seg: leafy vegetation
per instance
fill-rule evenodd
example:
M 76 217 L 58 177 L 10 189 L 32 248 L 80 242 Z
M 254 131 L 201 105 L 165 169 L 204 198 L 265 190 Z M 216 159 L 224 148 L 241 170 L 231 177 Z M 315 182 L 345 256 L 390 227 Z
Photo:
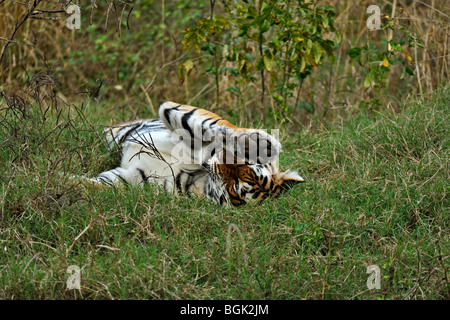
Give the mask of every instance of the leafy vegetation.
M 65 24 L 69 14 L 59 13 L 46 15 L 60 20 L 33 19 L 46 14 L 37 13 L 23 23 L 15 34 L 15 21 L 20 21 L 27 14 L 27 6 L 7 0 L 2 2 L 0 10 L 1 45 L 14 34 L 1 62 L 0 90 L 8 91 L 26 86 L 32 79 L 34 74 L 46 71 L 53 80 L 60 84 L 57 90 L 59 96 L 70 103 L 81 103 L 87 95 L 97 94 L 96 99 L 104 99 L 114 120 L 124 120 L 123 115 L 132 113 L 133 118 L 156 116 L 157 105 L 168 100 L 179 101 L 206 108 L 240 121 L 245 125 L 259 125 L 262 120 L 270 120 L 285 130 L 295 130 L 300 126 L 319 123 L 329 124 L 337 119 L 366 110 L 399 109 L 401 101 L 414 93 L 424 94 L 446 84 L 449 78 L 448 55 L 449 14 L 444 2 L 437 2 L 432 6 L 417 2 L 383 2 L 379 4 L 382 22 L 380 30 L 370 31 L 366 25 L 369 15 L 366 10 L 372 2 L 364 0 L 357 3 L 334 1 L 275 1 L 271 0 L 243 1 L 175 1 L 159 0 L 91 2 L 81 9 L 81 30 L 69 30 Z M 37 9 L 49 11 L 61 9 L 58 3 L 39 1 Z
M 219 77 L 221 73 L 226 73 L 243 78 L 245 84 L 247 81 L 260 82 L 261 90 L 261 104 L 264 104 L 265 95 L 269 94 L 278 104 L 277 110 L 287 110 L 290 106 L 287 102 L 287 98 L 294 96 L 294 89 L 301 86 L 302 82 L 311 72 L 312 67 L 320 65 L 326 55 L 334 62 L 334 48 L 336 43 L 324 36 L 327 31 L 335 32 L 340 38 L 340 34 L 334 27 L 333 22 L 335 14 L 333 7 L 324 5 L 316 6 L 309 2 L 303 1 L 294 2 L 290 1 L 277 1 L 271 0 L 255 2 L 238 1 L 234 3 L 225 3 L 226 16 L 214 15 L 211 11 L 211 17 L 200 19 L 197 25 L 187 29 L 183 41 L 183 50 L 193 46 L 198 50 L 207 51 L 212 56 L 212 65 L 205 71 L 215 75 L 216 89 L 216 106 L 220 105 Z M 189 71 L 193 66 L 193 62 L 189 64 L 184 63 L 181 70 Z M 266 84 L 265 73 L 270 76 L 268 93 L 265 88 Z M 239 93 L 240 87 L 230 87 L 226 89 Z M 223 66 L 223 61 L 232 62 Z M 260 73 L 259 80 L 256 73 Z M 298 106 L 298 95 L 296 101 Z M 264 114 L 269 111 L 265 109 Z
M 380 45 L 386 46 L 384 50 L 380 50 L 378 46 L 368 43 L 363 46 L 350 49 L 348 53 L 351 58 L 357 60 L 359 65 L 365 69 L 364 82 L 364 89 L 375 88 L 377 92 L 376 96 L 368 102 L 362 104 L 369 108 L 379 108 L 382 104 L 381 96 L 386 89 L 386 81 L 393 65 L 400 64 L 402 68 L 400 79 L 404 79 L 406 74 L 414 77 L 414 72 L 411 66 L 414 64 L 412 57 L 404 48 L 406 43 L 409 49 L 424 48 L 419 39 L 406 28 L 403 26 L 394 24 L 393 21 L 389 21 L 383 28 L 391 30 L 399 29 L 401 38 L 398 41 L 393 39 L 388 40 L 384 39 L 380 41 Z

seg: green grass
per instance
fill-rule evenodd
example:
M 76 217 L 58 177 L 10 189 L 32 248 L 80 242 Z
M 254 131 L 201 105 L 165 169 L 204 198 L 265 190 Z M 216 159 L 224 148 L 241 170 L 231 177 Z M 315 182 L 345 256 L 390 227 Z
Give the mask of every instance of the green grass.
M 248 205 L 240 209 L 225 209 L 207 201 L 171 196 L 153 187 L 93 188 L 61 176 L 58 172 L 93 176 L 115 164 L 116 158 L 108 153 L 97 132 L 101 123 L 107 123 L 100 106 L 82 109 L 60 106 L 49 110 L 29 101 L 1 101 L 0 122 L 0 298 L 7 299 L 450 299 L 449 275 L 450 221 L 448 194 L 449 164 L 449 113 L 450 89 L 446 88 L 419 99 L 407 101 L 398 115 L 390 112 L 362 114 L 330 128 L 304 129 L 294 135 L 281 131 L 284 152 L 280 159 L 280 167 L 295 169 L 308 180 L 281 197 L 258 205 Z M 378 265 L 381 269 L 381 290 L 369 290 L 366 285 L 368 265 Z M 81 290 L 67 290 L 66 283 L 69 275 L 66 271 L 71 264 L 81 267 Z

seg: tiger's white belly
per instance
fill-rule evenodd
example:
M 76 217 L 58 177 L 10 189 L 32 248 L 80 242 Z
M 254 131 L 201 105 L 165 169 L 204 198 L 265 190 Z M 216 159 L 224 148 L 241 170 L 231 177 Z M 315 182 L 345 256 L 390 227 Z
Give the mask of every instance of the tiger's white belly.
M 174 156 L 171 152 L 176 144 L 170 140 L 170 132 L 154 132 L 151 134 L 152 144 L 158 150 L 156 154 L 153 148 L 147 148 L 140 144 L 132 142 L 123 143 L 122 154 L 122 158 L 120 168 L 114 170 L 120 170 L 120 177 L 126 182 L 130 184 L 135 184 L 152 183 L 160 185 L 167 191 L 172 192 L 177 191 L 178 193 L 187 192 L 203 195 L 208 173 L 198 164 L 191 164 L 185 162 L 181 159 Z M 139 137 L 144 140 L 149 137 Z

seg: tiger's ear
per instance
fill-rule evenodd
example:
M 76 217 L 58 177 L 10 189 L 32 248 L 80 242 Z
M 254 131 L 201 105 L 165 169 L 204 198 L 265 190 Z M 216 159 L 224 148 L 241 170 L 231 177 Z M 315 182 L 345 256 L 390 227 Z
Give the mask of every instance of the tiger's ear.
M 287 172 L 282 172 L 279 177 L 281 186 L 282 186 L 286 189 L 288 189 L 292 188 L 296 184 L 305 182 L 305 179 L 299 175 L 296 171 L 285 171 Z

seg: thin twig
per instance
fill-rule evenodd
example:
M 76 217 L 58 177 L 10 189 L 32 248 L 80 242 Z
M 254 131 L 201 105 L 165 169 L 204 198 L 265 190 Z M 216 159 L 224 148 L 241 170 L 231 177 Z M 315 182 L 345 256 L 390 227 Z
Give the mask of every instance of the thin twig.
M 32 15 L 35 15 L 47 13 L 51 14 L 54 13 L 66 13 L 66 11 L 64 10 L 43 10 L 39 9 L 34 11 L 33 10 Z
M 419 3 L 432 9 L 446 17 L 450 19 L 450 16 L 449 16 L 441 11 L 433 7 L 432 6 L 421 1 L 415 0 L 415 2 Z
M 152 79 L 145 89 L 144 92 L 146 92 L 153 86 L 157 76 L 163 69 L 183 59 L 184 57 L 187 53 L 187 51 L 185 51 L 181 56 L 169 62 L 165 63 L 161 66 L 159 68 L 154 75 Z
M 62 20 L 62 18 L 60 17 L 40 17 L 32 16 L 29 18 L 37 20 L 51 20 L 55 21 L 58 20 Z
M 14 43 L 15 43 L 17 42 L 6 38 L 0 37 L 0 40 L 8 41 Z
M 25 5 L 25 6 L 28 4 L 14 0 L 10 0 L 10 1 L 21 5 Z
M 27 13 L 17 25 L 16 23 L 16 26 L 12 34 L 7 42 L 3 48 L 0 57 L 0 66 L 2 62 L 7 48 L 12 41 L 15 35 L 19 29 L 23 24 L 31 15 L 32 13 L 36 8 L 42 1 L 43 0 L 34 0 L 34 2 L 32 6 L 28 11 Z

